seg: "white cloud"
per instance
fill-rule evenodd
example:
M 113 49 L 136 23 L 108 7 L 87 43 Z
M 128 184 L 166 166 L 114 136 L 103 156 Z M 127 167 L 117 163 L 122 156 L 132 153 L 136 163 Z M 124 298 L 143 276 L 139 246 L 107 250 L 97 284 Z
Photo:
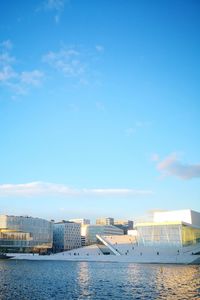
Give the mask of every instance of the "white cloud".
M 11 50 L 13 46 L 12 42 L 10 40 L 6 40 L 4 41 L 0 44 L 0 45 L 6 49 L 9 50 Z
M 5 66 L 13 64 L 15 62 L 15 58 L 9 54 L 10 53 L 4 50 L 0 56 L 0 65 Z
M 83 45 L 73 45 L 71 46 L 63 45 L 55 51 L 51 50 L 43 55 L 42 59 L 43 63 L 47 64 L 52 70 L 52 74 L 54 77 L 53 70 L 59 72 L 59 73 L 72 81 L 74 86 L 79 85 L 85 86 L 97 84 L 98 80 L 99 73 L 97 70 L 97 64 L 99 64 L 99 59 L 98 61 L 99 54 L 93 50 L 85 48 Z
M 25 70 L 18 72 L 17 67 L 18 63 L 16 58 L 10 54 L 10 50 L 12 49 L 12 44 L 10 40 L 7 40 L 0 43 L 0 84 L 12 90 L 15 94 L 16 95 L 22 95 L 26 94 L 31 86 L 39 86 L 42 81 L 43 77 L 44 79 L 44 74 L 39 70 L 35 69 L 30 71 Z
M 96 45 L 96 47 L 95 47 L 98 52 L 104 52 L 104 47 L 101 45 Z
M 64 0 L 46 0 L 44 4 L 46 9 L 49 10 L 54 10 L 59 11 L 63 9 L 66 1 Z
M 21 82 L 26 84 L 29 85 L 37 86 L 40 85 L 41 81 L 44 77 L 44 75 L 41 71 L 37 70 L 32 70 L 34 71 L 26 72 L 27 71 L 22 72 L 20 76 L 21 78 Z
M 64 9 L 65 3 L 69 1 L 63 0 L 47 0 L 43 2 L 42 10 L 47 11 L 53 12 L 54 14 L 54 19 L 56 23 L 59 23 L 61 16 L 62 13 Z
M 13 78 L 16 78 L 17 76 L 16 72 L 15 72 L 11 66 L 7 65 L 8 66 L 3 66 L 0 70 L 0 82 L 5 82 Z
M 60 51 L 56 52 L 51 51 L 45 55 L 43 57 L 43 61 L 55 69 L 63 73 L 65 76 L 70 77 L 79 77 L 85 73 L 85 71 L 86 65 L 82 62 L 81 53 L 78 51 L 72 48 L 68 49 L 61 49 Z
M 0 197 L 16 197 L 21 196 L 19 197 L 50 196 L 62 196 L 66 197 L 89 196 L 100 196 L 98 197 L 107 196 L 114 196 L 129 197 L 148 195 L 152 194 L 152 192 L 147 190 L 127 189 L 84 189 L 80 189 L 72 188 L 64 184 L 60 184 L 43 182 L 30 182 L 32 183 L 16 184 L 0 184 Z
M 130 137 L 131 136 L 135 135 L 136 134 L 138 130 L 149 128 L 151 124 L 150 122 L 138 121 L 136 121 L 134 125 L 126 129 L 125 132 L 126 136 Z
M 178 155 L 176 153 L 172 153 L 161 161 L 160 160 L 157 164 L 157 169 L 165 176 L 175 176 L 181 179 L 189 180 L 190 179 L 195 178 L 199 178 L 200 176 L 200 164 L 187 164 L 183 163 L 178 159 Z

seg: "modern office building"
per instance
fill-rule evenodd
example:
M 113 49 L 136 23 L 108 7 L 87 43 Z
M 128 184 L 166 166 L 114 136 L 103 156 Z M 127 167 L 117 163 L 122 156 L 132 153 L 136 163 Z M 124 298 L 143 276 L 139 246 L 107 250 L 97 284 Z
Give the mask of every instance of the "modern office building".
M 43 219 L 30 217 L 26 216 L 16 216 L 0 215 L 0 251 L 11 252 L 44 252 L 52 248 L 53 236 L 53 230 L 52 223 L 48 221 Z
M 54 223 L 53 232 L 53 247 L 54 251 L 58 252 L 68 250 L 75 249 L 81 247 L 81 224 L 68 221 L 64 221 L 64 219 L 62 222 Z
M 68 221 L 76 223 L 81 224 L 81 227 L 85 225 L 89 225 L 90 224 L 90 220 L 88 219 L 81 218 L 79 219 L 71 219 Z M 81 234 L 81 246 L 85 246 L 86 244 L 85 240 L 85 236 L 82 236 Z
M 85 225 L 90 224 L 90 220 L 89 219 L 81 218 L 79 219 L 70 219 L 69 221 L 71 222 L 78 223 L 82 225 Z
M 114 222 L 114 226 L 115 226 L 123 230 L 125 235 L 126 233 L 127 235 L 128 230 L 133 230 L 133 221 L 129 220 L 117 220 Z
M 96 235 L 122 235 L 124 234 L 123 230 L 120 229 L 112 225 L 83 225 L 81 229 L 81 236 L 84 237 L 85 237 L 85 245 L 91 245 L 96 243 L 97 241 Z
M 114 218 L 108 217 L 106 218 L 98 218 L 96 221 L 96 225 L 114 225 Z

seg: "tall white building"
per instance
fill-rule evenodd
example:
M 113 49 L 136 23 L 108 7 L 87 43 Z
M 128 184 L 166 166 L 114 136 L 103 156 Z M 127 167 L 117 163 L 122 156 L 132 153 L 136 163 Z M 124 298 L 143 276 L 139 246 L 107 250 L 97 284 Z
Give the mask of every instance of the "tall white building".
M 63 222 L 54 223 L 53 232 L 53 247 L 56 252 L 68 250 L 75 249 L 81 247 L 81 225 L 78 223 L 76 223 L 68 221 L 61 221 Z

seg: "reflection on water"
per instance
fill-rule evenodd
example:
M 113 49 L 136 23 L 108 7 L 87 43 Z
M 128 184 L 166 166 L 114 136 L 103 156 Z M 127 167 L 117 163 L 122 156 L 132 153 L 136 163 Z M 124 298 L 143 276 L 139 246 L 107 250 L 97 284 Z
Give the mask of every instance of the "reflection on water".
M 180 267 L 181 266 L 176 267 L 172 266 L 167 268 L 165 267 L 161 267 L 160 269 L 160 273 L 159 271 L 156 278 L 157 286 L 157 291 L 158 289 L 160 295 L 162 295 L 163 291 L 163 290 L 170 294 L 170 296 L 166 299 L 174 299 L 173 296 L 178 294 L 179 299 L 199 299 L 200 297 L 200 268 L 196 266 Z
M 97 300 L 118 299 L 166 299 L 171 300 L 182 299 L 200 299 L 200 267 L 196 266 L 135 264 L 111 263 L 79 262 L 72 262 L 22 261 L 0 261 L 0 300 L 47 299 L 93 299 Z
M 87 262 L 80 262 L 79 264 L 79 268 L 77 276 L 77 278 L 79 286 L 79 293 L 83 298 L 87 298 L 91 296 L 90 293 L 90 279 L 89 266 Z

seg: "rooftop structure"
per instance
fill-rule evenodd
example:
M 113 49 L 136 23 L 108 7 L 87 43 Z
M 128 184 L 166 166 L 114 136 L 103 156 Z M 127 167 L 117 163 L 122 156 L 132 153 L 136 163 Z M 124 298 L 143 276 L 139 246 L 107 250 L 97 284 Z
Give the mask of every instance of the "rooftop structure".
M 176 222 L 178 221 L 190 224 L 194 226 L 196 226 L 200 227 L 200 213 L 189 209 L 187 209 L 185 210 L 166 211 L 158 212 L 154 212 L 153 217 L 153 221 L 156 222 Z

